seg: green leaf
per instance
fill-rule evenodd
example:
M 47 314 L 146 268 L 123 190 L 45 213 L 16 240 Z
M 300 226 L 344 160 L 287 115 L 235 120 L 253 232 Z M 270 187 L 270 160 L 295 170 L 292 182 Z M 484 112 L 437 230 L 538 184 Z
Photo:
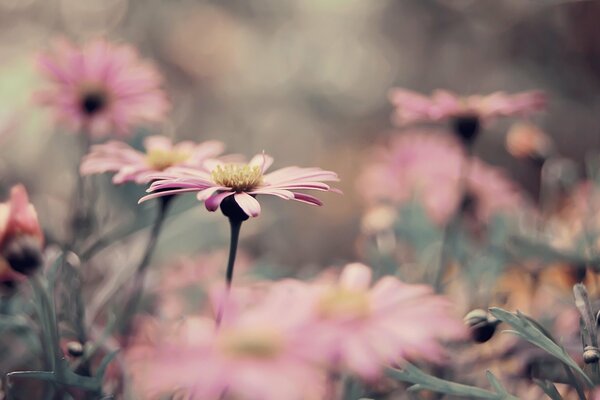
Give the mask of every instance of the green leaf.
M 542 380 L 536 379 L 534 378 L 533 380 L 544 392 L 550 399 L 555 400 L 563 400 L 563 398 L 558 391 L 553 383 L 547 380 Z
M 578 373 L 583 379 L 588 386 L 593 387 L 593 383 L 590 379 L 574 360 L 570 357 L 566 351 L 544 332 L 542 328 L 536 322 L 525 316 L 519 313 L 515 314 L 502 309 L 493 307 L 489 309 L 490 313 L 498 319 L 510 325 L 514 331 L 509 331 L 520 336 L 529 342 L 542 349 L 557 358 Z
M 386 372 L 388 376 L 394 379 L 405 382 L 414 383 L 408 390 L 412 391 L 421 390 L 429 390 L 440 393 L 462 397 L 497 400 L 518 400 L 517 398 L 507 393 L 506 391 L 493 375 L 489 374 L 488 377 L 492 386 L 499 392 L 496 393 L 480 388 L 444 380 L 430 375 L 426 373 L 410 363 L 406 363 L 402 369 L 387 368 Z

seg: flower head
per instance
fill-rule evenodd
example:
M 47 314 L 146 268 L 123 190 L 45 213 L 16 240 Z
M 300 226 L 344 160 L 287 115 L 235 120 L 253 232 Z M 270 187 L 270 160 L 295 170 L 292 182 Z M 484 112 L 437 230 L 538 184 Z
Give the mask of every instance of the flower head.
M 288 200 L 294 200 L 313 205 L 322 205 L 321 201 L 313 196 L 296 191 L 299 190 L 338 191 L 323 182 L 339 180 L 334 172 L 314 168 L 287 167 L 269 173 L 265 173 L 274 160 L 266 154 L 260 154 L 253 157 L 248 164 L 232 163 L 228 164 L 218 160 L 210 160 L 206 162 L 204 169 L 194 168 L 174 168 L 161 174 L 155 174 L 150 177 L 155 180 L 147 191 L 152 193 L 142 198 L 140 202 L 153 198 L 184 192 L 197 192 L 197 199 L 204 202 L 208 211 L 215 211 L 220 207 L 225 214 L 229 217 L 228 213 L 239 213 L 242 219 L 259 216 L 261 210 L 259 202 L 254 198 L 258 195 L 271 195 Z
M 190 141 L 185 141 L 174 144 L 169 138 L 162 136 L 150 136 L 145 139 L 144 144 L 145 152 L 138 151 L 124 142 L 113 141 L 103 144 L 92 146 L 91 152 L 84 157 L 81 164 L 80 171 L 82 175 L 86 175 L 110 172 L 116 172 L 113 178 L 113 183 L 120 184 L 131 181 L 140 184 L 150 183 L 150 176 L 176 166 L 195 166 L 200 167 L 206 159 L 218 156 L 224 149 L 223 143 L 216 141 L 208 141 L 197 144 Z
M 417 131 L 394 136 L 387 146 L 377 147 L 374 152 L 374 161 L 368 164 L 359 177 L 357 186 L 367 201 L 373 203 L 389 202 L 393 204 L 404 204 L 413 200 L 419 201 L 433 221 L 443 225 L 462 206 L 467 205 L 476 218 L 485 221 L 497 213 L 509 210 L 524 203 L 523 197 L 512 182 L 498 169 L 492 167 L 474 157 L 468 158 L 459 144 L 452 136 L 426 131 Z M 464 198 L 460 182 L 463 176 L 463 167 L 468 171 Z
M 36 100 L 40 103 L 53 108 L 58 120 L 74 131 L 84 130 L 91 135 L 102 136 L 112 133 L 127 135 L 136 124 L 161 122 L 169 107 L 163 91 L 160 89 L 161 77 L 157 70 L 149 63 L 141 60 L 136 50 L 132 46 L 112 44 L 99 38 L 78 48 L 66 40 L 56 41 L 52 50 L 39 56 L 38 63 L 41 71 L 50 83 L 48 88 L 37 93 Z
M 367 379 L 377 378 L 381 373 L 383 366 L 398 363 L 407 358 L 422 358 L 434 361 L 441 361 L 444 353 L 439 341 L 463 338 L 466 330 L 460 320 L 451 315 L 450 304 L 445 298 L 435 295 L 429 286 L 407 284 L 392 276 L 383 277 L 371 287 L 372 274 L 370 268 L 362 264 L 354 263 L 346 266 L 342 272 L 338 283 L 330 284 L 315 284 L 312 291 L 312 298 L 306 302 L 312 307 L 313 317 L 309 333 L 312 351 L 319 357 L 324 357 L 330 364 L 343 367 Z
M 41 252 L 44 240 L 43 234 L 37 218 L 37 214 L 33 206 L 29 201 L 25 187 L 22 185 L 17 185 L 12 187 L 10 194 L 10 198 L 8 202 L 0 203 L 0 254 L 13 270 L 25 274 L 29 274 L 41 265 Z
M 511 95 L 499 91 L 488 95 L 476 95 L 461 97 L 446 90 L 436 90 L 430 97 L 402 88 L 395 88 L 390 91 L 389 98 L 395 108 L 393 120 L 396 125 L 402 126 L 417 122 L 438 121 L 450 118 L 473 117 L 479 120 L 488 120 L 498 117 L 518 115 L 522 116 L 531 114 L 545 108 L 546 98 L 542 92 L 536 91 L 523 92 Z
M 315 392 L 320 390 L 322 373 L 304 357 L 307 339 L 300 327 L 305 317 L 296 311 L 287 300 L 283 286 L 278 286 L 278 290 L 271 291 L 261 304 L 253 307 L 240 309 L 239 304 L 235 304 L 235 298 L 228 302 L 228 309 L 221 327 L 216 331 L 213 319 L 197 317 L 189 318 L 174 331 L 165 333 L 160 341 L 151 346 L 131 351 L 128 358 L 135 372 L 134 383 L 149 395 L 171 393 L 178 390 L 184 393 L 191 399 L 209 399 L 218 398 L 251 400 L 308 399 L 317 399 Z

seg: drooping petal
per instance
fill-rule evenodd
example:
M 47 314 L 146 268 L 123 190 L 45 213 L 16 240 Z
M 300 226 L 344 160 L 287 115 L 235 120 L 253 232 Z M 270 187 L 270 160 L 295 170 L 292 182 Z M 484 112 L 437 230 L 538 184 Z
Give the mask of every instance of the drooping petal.
M 244 192 L 234 194 L 235 201 L 246 214 L 251 217 L 259 217 L 261 210 L 260 204 L 254 197 Z
M 222 192 L 214 195 L 210 197 L 205 200 L 205 206 L 207 210 L 212 212 L 216 211 L 219 207 L 221 203 L 225 198 L 234 194 L 234 192 L 229 191 L 227 192 Z

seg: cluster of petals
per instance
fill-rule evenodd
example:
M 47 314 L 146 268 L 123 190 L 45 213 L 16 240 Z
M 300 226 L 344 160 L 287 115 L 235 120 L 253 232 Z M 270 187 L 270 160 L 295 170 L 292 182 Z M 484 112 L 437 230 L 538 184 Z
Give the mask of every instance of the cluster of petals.
M 466 332 L 462 321 L 453 315 L 450 302 L 446 298 L 434 294 L 430 286 L 407 284 L 392 276 L 384 277 L 372 285 L 371 269 L 363 264 L 348 264 L 342 272 L 338 280 L 320 280 L 311 284 L 294 280 L 284 280 L 272 284 L 265 293 L 250 303 L 236 300 L 236 290 L 229 296 L 221 326 L 216 329 L 212 318 L 190 317 L 175 329 L 157 334 L 158 340 L 136 346 L 129 350 L 127 356 L 135 387 L 144 392 L 147 398 L 181 391 L 193 399 L 217 398 L 234 399 L 323 399 L 324 382 L 328 372 L 348 372 L 367 380 L 380 379 L 385 366 L 400 365 L 406 359 L 440 362 L 446 360 L 442 341 L 464 339 Z
M 475 217 L 482 221 L 486 221 L 494 215 L 526 204 L 524 197 L 513 182 L 507 178 L 501 170 L 490 166 L 475 157 L 467 157 L 463 149 L 453 136 L 437 132 L 419 130 L 397 135 L 391 138 L 388 146 L 380 146 L 374 149 L 373 161 L 368 164 L 359 176 L 357 185 L 364 198 L 371 203 L 388 202 L 394 204 L 402 204 L 412 201 L 420 202 L 432 220 L 441 224 L 447 222 L 462 204 L 464 194 L 468 195 L 473 204 Z M 466 178 L 466 184 L 462 188 L 461 180 Z
M 5 248 L 10 245 L 12 241 L 22 238 L 26 238 L 33 241 L 40 248 L 43 244 L 44 238 L 34 206 L 30 203 L 27 192 L 24 186 L 19 184 L 12 187 L 10 193 L 10 199 L 6 202 L 0 203 L 0 253 L 4 252 Z M 0 261 L 0 281 L 8 281 L 22 279 L 21 275 L 10 269 L 3 257 Z
M 204 161 L 216 157 L 224 151 L 224 143 L 217 141 L 205 141 L 197 144 L 191 141 L 184 141 L 174 144 L 168 137 L 158 135 L 147 137 L 144 141 L 145 152 L 140 151 L 121 141 L 110 141 L 104 144 L 92 145 L 90 153 L 83 158 L 80 168 L 80 174 L 87 175 L 114 172 L 113 183 L 120 184 L 127 182 L 134 182 L 138 184 L 146 184 L 150 182 L 150 176 L 176 166 L 202 167 Z
M 448 118 L 466 116 L 474 116 L 486 121 L 498 117 L 517 116 L 526 116 L 544 109 L 546 104 L 546 97 L 544 93 L 539 91 L 531 91 L 514 94 L 507 94 L 503 92 L 497 92 L 487 95 L 475 95 L 464 97 L 459 96 L 451 92 L 443 90 L 436 90 L 429 97 L 413 91 L 401 88 L 393 88 L 389 94 L 389 98 L 395 109 L 393 116 L 394 123 L 400 126 L 419 122 L 440 121 Z
M 235 289 L 229 297 L 223 321 L 217 330 L 213 318 L 190 317 L 168 332 L 161 332 L 159 341 L 134 347 L 128 352 L 127 357 L 136 390 L 143 392 L 145 398 L 155 399 L 173 392 L 180 393 L 191 399 L 220 399 L 269 400 L 290 399 L 306 400 L 322 398 L 323 374 L 305 358 L 309 343 L 301 325 L 305 319 L 302 312 L 297 312 L 283 285 L 268 293 L 260 307 L 246 308 L 237 301 Z
M 379 379 L 385 366 L 401 364 L 404 359 L 444 362 L 445 353 L 441 342 L 465 338 L 465 328 L 461 321 L 453 315 L 451 304 L 448 299 L 434 294 L 432 288 L 427 285 L 405 283 L 393 276 L 383 277 L 372 285 L 372 269 L 363 264 L 353 263 L 344 268 L 337 282 L 318 282 L 306 288 L 306 293 L 298 292 L 299 296 L 304 296 L 303 306 L 308 308 L 310 317 L 304 329 L 310 334 L 311 354 L 331 367 L 349 371 L 367 380 Z
M 38 66 L 48 82 L 48 86 L 37 93 L 34 100 L 52 108 L 58 121 L 73 131 L 83 131 L 94 136 L 103 136 L 109 134 L 126 135 L 130 133 L 132 128 L 140 124 L 162 122 L 170 106 L 160 86 L 162 79 L 159 73 L 153 65 L 141 59 L 136 49 L 128 45 L 113 44 L 103 39 L 96 39 L 79 47 L 64 39 L 54 41 L 52 49 L 38 56 Z
M 254 198 L 258 195 L 269 195 L 288 200 L 293 200 L 313 205 L 319 206 L 323 204 L 318 198 L 298 191 L 303 190 L 331 191 L 340 192 L 323 182 L 339 180 L 336 173 L 318 168 L 304 168 L 293 166 L 282 168 L 269 173 L 265 173 L 273 162 L 273 158 L 263 153 L 254 156 L 248 164 L 238 164 L 226 163 L 220 160 L 207 160 L 204 164 L 204 168 L 173 168 L 160 174 L 151 175 L 153 182 L 147 191 L 152 193 L 142 198 L 140 202 L 153 198 L 188 192 L 196 192 L 197 199 L 204 202 L 206 209 L 210 211 L 216 211 L 224 200 L 231 197 L 244 213 L 250 217 L 258 217 L 261 211 L 260 203 Z M 232 175 L 228 176 L 229 171 Z

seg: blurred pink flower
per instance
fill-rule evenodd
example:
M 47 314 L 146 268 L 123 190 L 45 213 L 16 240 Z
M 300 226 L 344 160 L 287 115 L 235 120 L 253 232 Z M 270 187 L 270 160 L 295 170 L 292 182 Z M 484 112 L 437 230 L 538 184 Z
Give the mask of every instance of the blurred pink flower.
M 39 55 L 38 64 L 41 71 L 50 83 L 48 88 L 37 93 L 35 100 L 54 109 L 57 119 L 73 131 L 83 131 L 93 136 L 102 136 L 113 133 L 122 136 L 127 135 L 135 125 L 142 123 L 155 123 L 163 120 L 170 106 L 160 86 L 162 78 L 153 65 L 140 59 L 138 52 L 131 46 L 114 44 L 102 39 L 93 40 L 79 48 L 65 39 L 55 41 L 52 50 Z
M 29 236 L 33 238 L 41 244 L 43 244 L 44 239 L 41 227 L 40 227 L 35 208 L 29 201 L 28 195 L 24 186 L 20 184 L 11 188 L 9 201 L 0 204 L 0 247 L 4 246 L 11 240 L 18 236 Z
M 187 318 L 175 331 L 163 333 L 157 343 L 134 348 L 127 355 L 135 387 L 145 392 L 145 398 L 154 398 L 161 394 L 180 392 L 192 399 L 289 400 L 319 399 L 318 394 L 322 389 L 323 372 L 307 362 L 304 357 L 307 339 L 300 326 L 305 319 L 303 314 L 296 312 L 284 290 L 275 290 L 257 307 L 241 310 L 230 300 L 221 327 L 216 331 L 213 319 L 197 317 Z
M 448 118 L 457 117 L 474 116 L 482 120 L 488 120 L 498 117 L 519 115 L 520 116 L 528 115 L 543 109 L 546 104 L 546 97 L 544 93 L 539 91 L 524 92 L 511 95 L 499 91 L 488 95 L 476 95 L 461 97 L 446 90 L 437 90 L 429 97 L 413 91 L 401 88 L 393 88 L 389 94 L 389 98 L 395 109 L 392 119 L 396 125 L 401 126 L 417 122 L 438 121 Z
M 9 201 L 0 204 L 0 276 L 0 280 L 5 282 L 16 280 L 17 276 L 5 267 L 9 266 L 15 271 L 27 275 L 41 266 L 42 260 L 41 254 L 44 241 L 44 236 L 38 220 L 36 210 L 29 200 L 25 187 L 19 184 L 12 187 Z
M 466 330 L 461 320 L 451 315 L 451 303 L 443 297 L 435 295 L 429 286 L 407 284 L 392 276 L 383 277 L 371 288 L 372 272 L 366 265 L 356 263 L 345 266 L 337 284 L 314 284 L 311 288 L 313 293 L 310 299 L 303 302 L 312 308 L 313 317 L 307 330 L 311 345 L 311 353 L 318 358 L 325 358 L 331 365 L 345 368 L 368 380 L 379 378 L 384 366 L 399 363 L 404 359 L 423 359 L 439 362 L 443 360 L 445 353 L 439 341 L 465 338 Z
M 144 142 L 145 152 L 138 151 L 127 144 L 119 141 L 111 141 L 107 143 L 92 146 L 90 153 L 83 158 L 80 169 L 82 175 L 98 174 L 108 172 L 117 172 L 113 178 L 113 183 L 120 184 L 131 181 L 140 184 L 150 183 L 152 174 L 163 171 L 175 166 L 201 167 L 206 159 L 213 158 L 221 154 L 224 149 L 224 143 L 217 141 L 208 141 L 197 144 L 190 141 L 185 141 L 174 144 L 168 137 L 158 136 L 148 136 Z
M 224 200 L 233 201 L 242 211 L 246 215 L 250 217 L 256 217 L 260 215 L 261 209 L 259 202 L 255 199 L 255 195 L 271 195 L 288 200 L 294 200 L 305 203 L 318 206 L 322 205 L 321 201 L 313 196 L 295 191 L 298 190 L 314 190 L 339 192 L 323 182 L 328 181 L 339 181 L 336 173 L 318 168 L 287 167 L 265 174 L 267 170 L 273 162 L 273 158 L 265 154 L 260 154 L 253 157 L 248 164 L 232 163 L 227 164 L 218 160 L 210 160 L 205 163 L 206 170 L 190 168 L 174 168 L 164 173 L 150 176 L 157 181 L 152 183 L 147 192 L 154 192 L 142 198 L 140 202 L 158 197 L 185 192 L 197 192 L 198 201 L 204 201 L 208 211 L 216 211 Z
M 367 165 L 358 178 L 357 185 L 359 191 L 370 204 L 385 202 L 396 204 L 402 204 L 415 200 L 421 203 L 432 220 L 441 225 L 449 220 L 463 202 L 460 181 L 468 161 L 468 178 L 465 190 L 472 210 L 477 218 L 484 221 L 496 213 L 508 210 L 524 203 L 523 197 L 512 182 L 499 170 L 474 157 L 467 158 L 462 148 L 454 137 L 437 132 L 416 130 L 405 134 L 395 135 L 387 145 L 375 148 L 372 158 L 374 161 Z

